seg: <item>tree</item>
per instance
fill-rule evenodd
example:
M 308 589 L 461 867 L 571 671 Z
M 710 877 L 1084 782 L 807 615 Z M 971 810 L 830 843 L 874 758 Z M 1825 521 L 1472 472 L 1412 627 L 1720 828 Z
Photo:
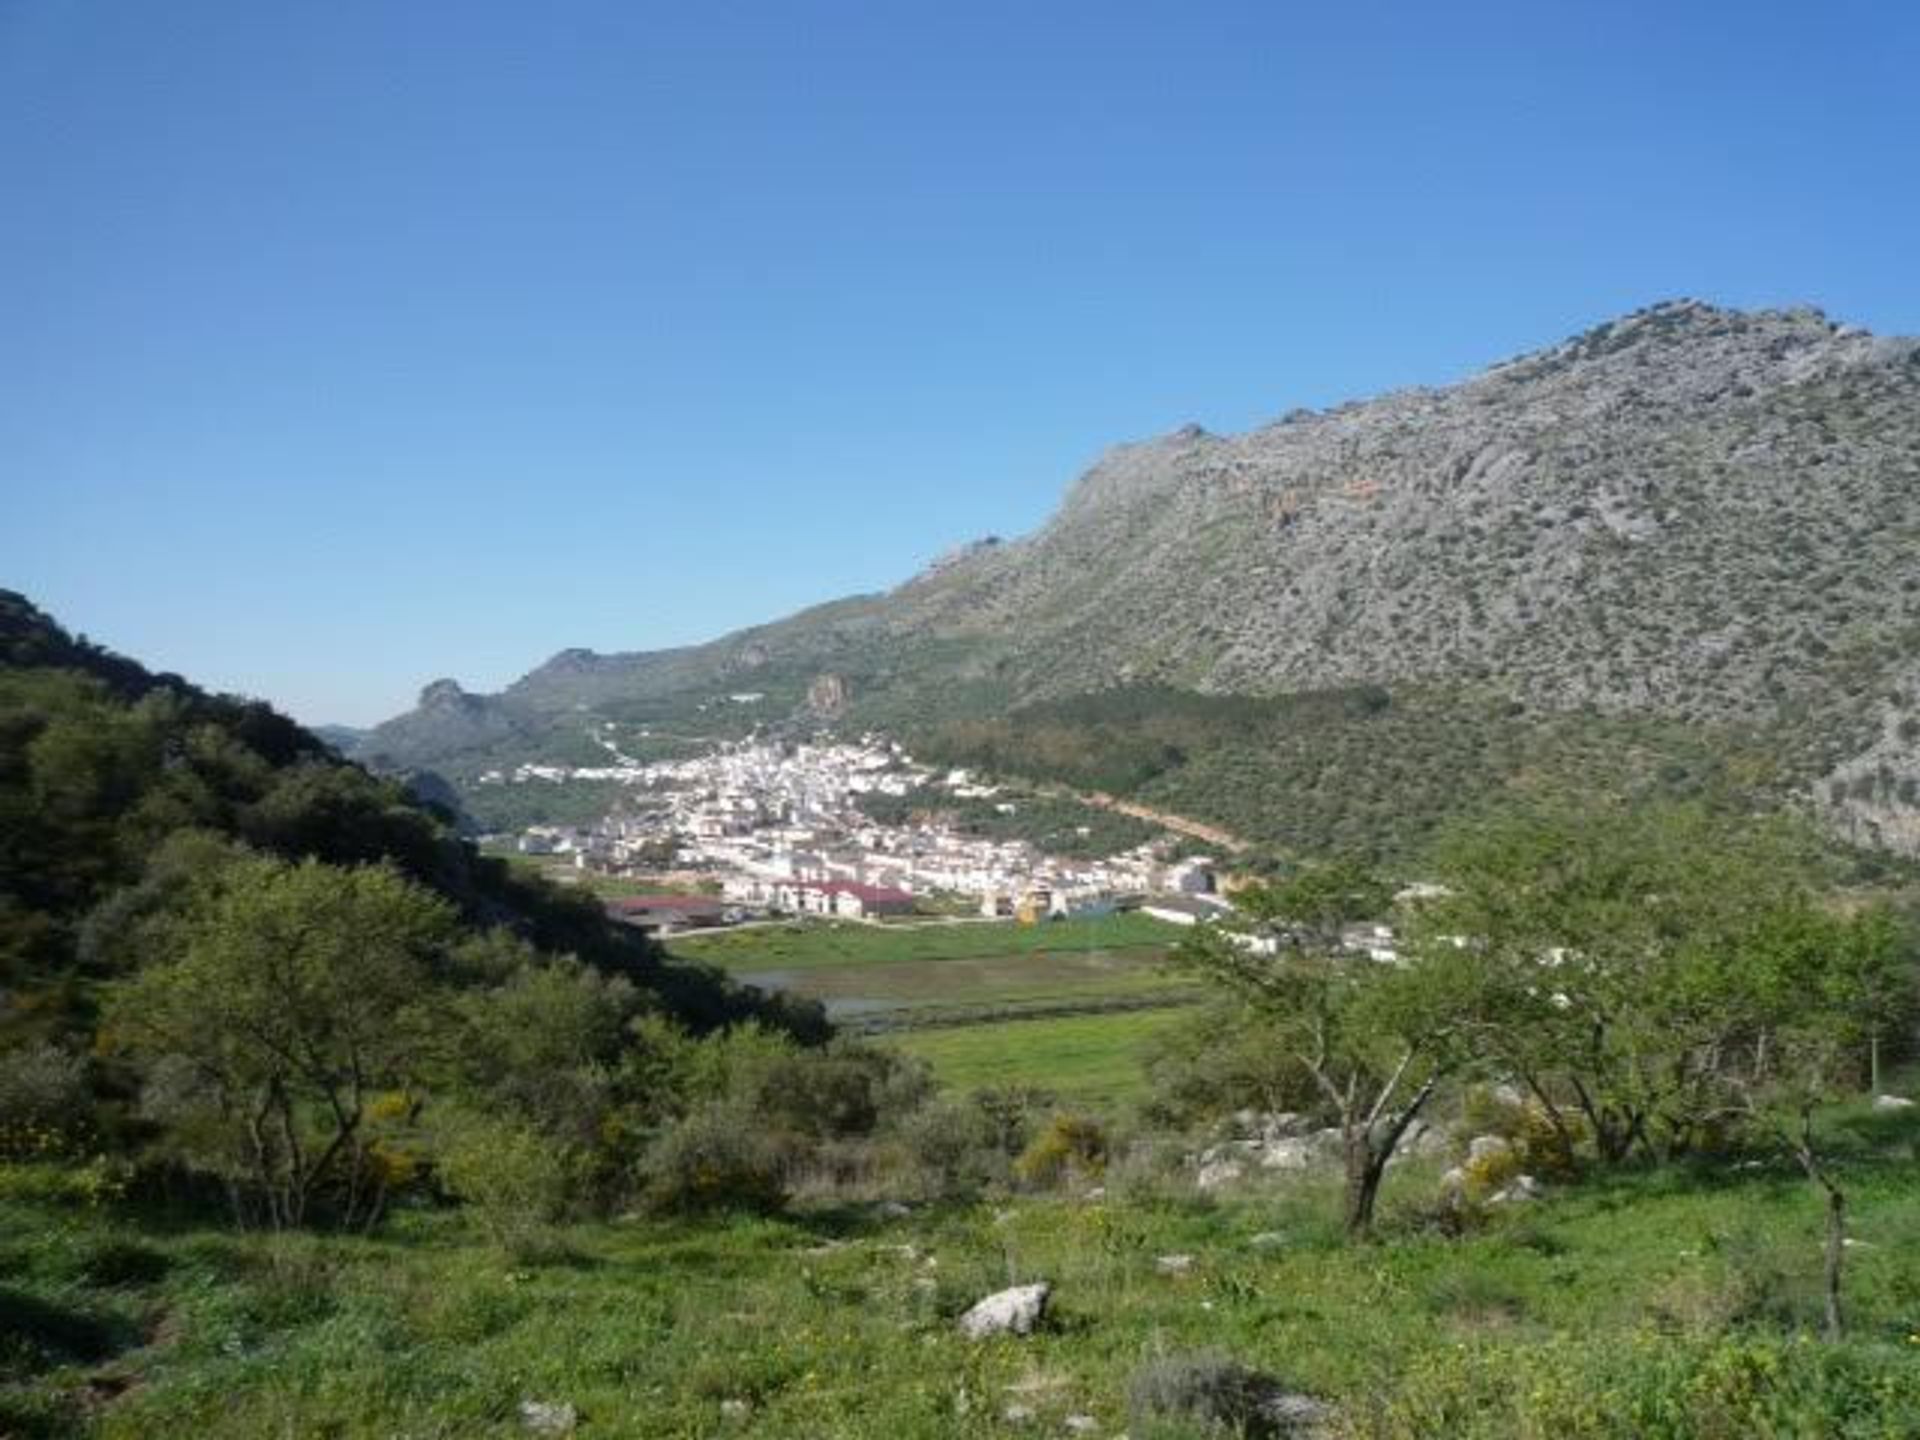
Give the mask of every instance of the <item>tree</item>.
M 1510 815 L 1452 838 L 1437 860 L 1449 893 L 1423 909 L 1415 928 L 1432 939 L 1449 938 L 1482 969 L 1473 1007 L 1457 1023 L 1494 1065 L 1524 1082 L 1569 1140 L 1561 1107 L 1571 1103 L 1588 1123 L 1599 1159 L 1616 1162 L 1635 1149 L 1666 1157 L 1708 1141 L 1757 1131 L 1782 1147 L 1824 1197 L 1826 1329 L 1835 1338 L 1844 1331 L 1841 1291 L 1847 1198 L 1816 1126 L 1817 1110 L 1856 1089 L 1871 1069 L 1876 1038 L 1909 1024 L 1915 1008 L 1913 958 L 1903 928 L 1885 908 L 1851 911 L 1822 889 L 1811 836 L 1788 823 L 1734 822 L 1692 806 L 1644 810 Z
M 1889 910 L 1877 907 L 1849 916 L 1802 906 L 1776 909 L 1759 920 L 1745 955 L 1747 963 L 1733 1007 L 1742 1010 L 1752 1036 L 1719 1075 L 1732 1103 L 1772 1135 L 1821 1194 L 1825 1210 L 1824 1317 L 1828 1339 L 1842 1339 L 1845 1329 L 1842 1289 L 1848 1201 L 1833 1160 L 1820 1141 L 1815 1121 L 1817 1109 L 1856 1090 L 1871 1066 L 1869 1051 L 1882 1026 L 1907 1024 L 1914 1012 L 1914 975 L 1908 938 Z
M 248 857 L 196 882 L 179 911 L 150 921 L 146 937 L 160 957 L 114 989 L 108 1008 L 107 1032 L 149 1065 L 149 1095 L 188 1162 L 226 1179 L 240 1219 L 257 1213 L 276 1229 L 303 1225 L 317 1196 L 332 1189 L 343 1222 L 372 1218 L 384 1200 L 366 1162 L 370 1105 L 379 1093 L 404 1088 L 413 1077 L 433 1021 L 433 961 L 453 931 L 451 908 L 384 865 L 349 868 Z
M 1593 807 L 1509 813 L 1456 831 L 1437 847 L 1433 865 L 1446 893 L 1419 906 L 1411 929 L 1416 943 L 1451 943 L 1474 956 L 1480 972 L 1474 1011 L 1458 1018 L 1479 1053 L 1533 1095 L 1571 1159 L 1577 1130 L 1584 1128 L 1599 1161 L 1615 1164 L 1637 1150 L 1673 1155 L 1702 1141 L 1725 1114 L 1716 1076 L 1748 1010 L 1737 994 L 1756 919 L 1781 906 L 1804 906 L 1812 892 L 1806 838 L 1788 826 L 1730 822 L 1698 807 L 1665 806 L 1631 810 Z
M 1346 862 L 1300 871 L 1279 884 L 1240 891 L 1240 905 L 1255 921 L 1255 929 L 1202 928 L 1176 949 L 1175 961 L 1231 987 L 1267 1017 L 1276 1046 L 1309 1077 L 1342 1131 L 1345 1223 L 1349 1236 L 1370 1234 L 1384 1168 L 1430 1097 L 1451 1060 L 1444 1017 L 1460 1006 L 1441 999 L 1450 977 L 1444 956 L 1434 966 L 1385 964 L 1344 949 L 1341 932 L 1357 920 L 1378 918 L 1391 899 L 1386 885 L 1360 865 Z

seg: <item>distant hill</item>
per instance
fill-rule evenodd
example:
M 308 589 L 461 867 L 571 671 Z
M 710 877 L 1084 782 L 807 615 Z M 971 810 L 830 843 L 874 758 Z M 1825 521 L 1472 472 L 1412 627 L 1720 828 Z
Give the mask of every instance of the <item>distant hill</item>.
M 1691 789 L 1712 785 L 1809 804 L 1851 839 L 1915 852 L 1920 839 L 1920 340 L 1877 337 L 1807 309 L 1743 312 L 1681 300 L 1652 306 L 1445 388 L 1405 390 L 1221 437 L 1194 427 L 1109 452 L 1072 486 L 1054 517 L 1030 537 L 964 547 L 890 593 L 841 600 L 698 647 L 630 655 L 565 650 L 496 696 L 470 695 L 450 680 L 429 685 L 416 709 L 371 731 L 357 753 L 439 770 L 467 794 L 482 768 L 519 759 L 597 759 L 596 725 L 656 753 L 778 716 L 890 727 L 927 752 L 1126 789 L 1292 846 L 1403 850 L 1443 815 L 1507 787 L 1563 783 Z
M 344 753 L 351 751 L 362 741 L 368 732 L 365 728 L 333 724 L 322 724 L 309 727 L 314 735 L 336 749 Z

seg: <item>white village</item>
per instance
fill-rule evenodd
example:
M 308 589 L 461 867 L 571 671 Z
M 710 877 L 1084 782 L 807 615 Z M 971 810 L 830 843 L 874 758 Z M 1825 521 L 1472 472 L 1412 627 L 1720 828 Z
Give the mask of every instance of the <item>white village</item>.
M 610 754 L 607 766 L 524 765 L 481 775 L 481 785 L 563 785 L 573 781 L 615 782 L 625 790 L 620 807 L 589 826 L 533 825 L 507 839 L 522 854 L 560 857 L 583 870 L 624 876 L 665 871 L 696 878 L 705 894 L 646 896 L 620 902 L 625 919 L 662 930 L 730 923 L 769 914 L 871 920 L 933 910 L 1028 921 L 1096 916 L 1131 907 L 1187 926 L 1226 911 L 1214 859 L 1167 835 L 1118 853 L 1091 858 L 1044 853 L 1029 841 L 973 835 L 942 813 L 955 802 L 982 802 L 1009 816 L 1027 801 L 962 769 L 940 770 L 916 763 L 898 743 L 879 735 L 791 743 L 757 738 L 718 746 L 695 758 L 642 763 L 603 734 L 595 737 Z M 883 823 L 861 806 L 863 796 L 915 797 L 905 823 Z

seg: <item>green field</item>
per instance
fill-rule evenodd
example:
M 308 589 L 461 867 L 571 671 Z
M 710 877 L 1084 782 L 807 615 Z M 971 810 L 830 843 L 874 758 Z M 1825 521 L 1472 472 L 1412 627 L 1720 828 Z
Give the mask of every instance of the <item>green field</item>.
M 672 952 L 735 971 L 756 972 L 1034 954 L 1169 946 L 1186 931 L 1136 912 L 1092 919 L 1060 921 L 1028 926 L 1008 921 L 876 925 L 827 922 L 753 926 L 723 933 L 675 938 L 669 945 Z
M 802 924 L 758 927 L 672 941 L 674 953 L 720 965 L 742 981 L 822 1001 L 835 1022 L 893 1034 L 935 1025 L 942 1033 L 908 1045 L 956 1083 L 973 1084 L 996 1078 L 1050 1088 L 1083 1099 L 1124 1098 L 1138 1089 L 1138 1040 L 1165 1019 L 1139 1009 L 1156 1001 L 1176 1007 L 1193 993 L 1193 981 L 1165 964 L 1166 952 L 1181 929 L 1137 914 L 1024 927 L 1010 922 L 919 925 Z M 1015 1018 L 1032 1011 L 1047 1018 Z
M 1009 1085 L 1045 1088 L 1067 1101 L 1109 1107 L 1136 1099 L 1146 1090 L 1141 1061 L 1146 1043 L 1186 1017 L 1185 1008 L 1173 1007 L 907 1030 L 886 1037 L 886 1043 L 928 1062 L 941 1082 L 959 1089 Z

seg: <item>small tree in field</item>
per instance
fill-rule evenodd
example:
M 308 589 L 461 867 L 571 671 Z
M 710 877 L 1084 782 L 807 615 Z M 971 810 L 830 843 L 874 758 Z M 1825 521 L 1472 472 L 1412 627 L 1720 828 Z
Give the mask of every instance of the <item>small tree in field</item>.
M 1825 1210 L 1824 1317 L 1827 1336 L 1836 1341 L 1844 1336 L 1843 1277 L 1848 1201 L 1831 1158 L 1822 1147 L 1814 1121 L 1817 1109 L 1855 1093 L 1870 1072 L 1872 1044 L 1884 1026 L 1905 1024 L 1913 1014 L 1914 978 L 1907 936 L 1884 908 L 1844 917 L 1802 903 L 1758 916 L 1745 951 L 1743 971 L 1728 988 L 1726 1007 L 1750 1027 L 1747 1043 L 1736 1048 L 1720 1075 L 1733 1107 L 1765 1127 L 1822 1195 Z
M 1345 925 L 1379 916 L 1391 899 L 1387 887 L 1363 868 L 1345 863 L 1308 871 L 1276 885 L 1240 892 L 1241 907 L 1261 924 L 1260 931 L 1203 928 L 1178 948 L 1175 961 L 1236 990 L 1268 1019 L 1275 1041 L 1317 1088 L 1342 1133 L 1344 1169 L 1344 1221 L 1350 1236 L 1369 1234 L 1384 1170 L 1408 1129 L 1431 1097 L 1450 1059 L 1445 1018 L 1455 1007 L 1440 998 L 1453 974 L 1444 959 L 1398 967 L 1345 951 L 1341 938 Z
M 430 959 L 452 933 L 450 908 L 383 865 L 352 868 L 249 858 L 230 865 L 194 888 L 179 913 L 154 923 L 146 940 L 159 955 L 111 995 L 107 1027 L 126 1048 L 152 1062 L 151 1074 L 170 1080 L 172 1135 L 187 1162 L 225 1178 L 243 1220 L 253 1208 L 275 1229 L 304 1224 L 316 1195 L 337 1185 L 342 1216 L 349 1223 L 378 1209 L 380 1195 L 365 1189 L 369 1109 L 378 1093 L 403 1087 L 413 1075 L 426 1038 Z

